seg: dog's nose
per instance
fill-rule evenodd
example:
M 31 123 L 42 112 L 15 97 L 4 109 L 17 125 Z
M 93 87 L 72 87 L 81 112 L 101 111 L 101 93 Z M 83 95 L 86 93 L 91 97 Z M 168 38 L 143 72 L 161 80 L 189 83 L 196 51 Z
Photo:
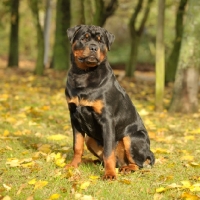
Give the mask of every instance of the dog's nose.
M 98 47 L 94 44 L 90 44 L 89 48 L 91 52 L 92 51 L 95 51 L 95 53 L 98 49 Z

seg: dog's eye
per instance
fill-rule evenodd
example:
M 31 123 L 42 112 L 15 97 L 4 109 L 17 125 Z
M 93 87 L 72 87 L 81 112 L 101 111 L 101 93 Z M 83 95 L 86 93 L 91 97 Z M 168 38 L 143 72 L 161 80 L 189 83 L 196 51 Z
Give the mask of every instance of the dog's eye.
M 86 34 L 85 36 L 80 39 L 85 42 L 89 40 L 89 34 Z

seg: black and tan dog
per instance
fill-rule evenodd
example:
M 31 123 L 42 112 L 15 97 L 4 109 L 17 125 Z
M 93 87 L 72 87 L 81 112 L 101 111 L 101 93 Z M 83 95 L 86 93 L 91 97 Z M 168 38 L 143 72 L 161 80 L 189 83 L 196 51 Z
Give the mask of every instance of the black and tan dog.
M 140 117 L 126 92 L 118 83 L 106 58 L 106 54 L 114 40 L 114 35 L 110 33 L 101 27 L 85 25 L 81 25 L 68 29 L 67 34 L 72 45 L 71 62 L 72 66 L 68 73 L 66 93 L 73 131 L 74 151 L 74 156 L 72 161 L 67 167 L 72 166 L 77 167 L 80 162 L 83 154 L 84 142 L 85 141 L 87 148 L 104 163 L 105 171 L 104 179 L 116 179 L 116 174 L 115 169 L 116 165 L 120 167 L 120 171 L 126 172 L 133 171 L 143 167 L 143 163 L 147 162 L 152 166 L 154 163 L 154 156 L 150 149 L 150 141 L 146 130 Z

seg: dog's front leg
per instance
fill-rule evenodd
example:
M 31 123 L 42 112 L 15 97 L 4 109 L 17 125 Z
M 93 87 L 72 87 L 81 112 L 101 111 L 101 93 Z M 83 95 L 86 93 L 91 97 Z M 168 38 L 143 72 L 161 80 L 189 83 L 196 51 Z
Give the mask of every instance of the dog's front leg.
M 115 149 L 115 132 L 113 123 L 111 119 L 109 119 L 108 122 L 103 125 L 103 137 L 104 147 L 103 158 L 105 170 L 105 175 L 104 173 L 103 179 L 109 179 L 111 180 L 116 179 L 116 173 L 115 168 L 116 164 Z
M 71 166 L 74 167 L 78 167 L 78 164 L 82 162 L 81 161 L 84 149 L 84 136 L 85 138 L 84 134 L 83 134 L 79 132 L 73 127 L 73 145 L 74 155 L 72 160 L 71 163 L 66 166 L 67 168 Z

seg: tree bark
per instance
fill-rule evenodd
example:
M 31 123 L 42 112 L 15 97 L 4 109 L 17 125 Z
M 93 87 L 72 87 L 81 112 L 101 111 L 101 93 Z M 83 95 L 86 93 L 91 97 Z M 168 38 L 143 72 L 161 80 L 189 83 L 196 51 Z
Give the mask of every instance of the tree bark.
M 45 15 L 44 30 L 44 65 L 47 66 L 48 62 L 49 46 L 49 40 L 50 32 L 51 16 L 51 8 L 52 10 L 51 5 L 52 1 L 50 0 L 46 0 L 46 11 Z
M 199 38 L 200 28 L 200 1 L 188 0 L 188 10 L 186 15 L 186 19 L 184 29 L 181 49 L 179 62 L 174 85 L 173 96 L 169 110 L 172 112 L 178 112 L 189 113 L 198 111 L 198 89 L 200 65 L 200 42 Z
M 53 64 L 53 68 L 57 70 L 67 70 L 69 67 L 70 60 L 69 57 L 70 52 L 69 51 L 69 42 L 67 36 L 66 31 L 70 26 L 70 0 L 57 0 L 56 17 L 56 24 L 55 41 L 54 45 Z
M 164 89 L 165 65 L 165 61 L 164 36 L 164 20 L 165 4 L 165 0 L 158 0 L 158 11 L 157 26 L 156 45 L 156 89 L 155 87 L 156 93 L 155 100 L 156 110 L 158 111 L 162 111 L 163 109 L 163 105 Z
M 83 24 L 85 23 L 84 18 L 84 7 L 83 0 L 75 0 L 71 1 L 72 3 L 70 5 L 70 20 L 71 18 L 70 25 L 72 27 L 78 25 Z
M 18 65 L 18 50 L 19 48 L 18 41 L 19 21 L 19 11 L 18 13 L 19 7 L 19 0 L 11 0 L 11 20 L 10 37 L 9 52 L 8 63 L 8 67 L 17 67 Z
M 44 69 L 44 40 L 42 27 L 40 23 L 39 16 L 39 11 L 38 4 L 39 4 L 38 0 L 29 0 L 30 4 L 30 8 L 31 8 L 35 24 L 37 32 L 37 59 L 35 69 L 35 74 L 39 75 L 43 75 Z
M 187 4 L 187 0 L 181 0 L 179 6 L 176 16 L 176 26 L 175 24 L 176 34 L 174 44 L 172 51 L 167 61 L 166 66 L 165 81 L 168 82 L 173 81 L 175 80 L 175 76 L 178 64 L 178 61 L 180 53 L 181 44 L 183 32 L 183 20 L 185 12 L 185 8 Z
M 85 24 L 91 25 L 91 24 L 99 26 L 103 26 L 108 18 L 113 15 L 118 6 L 118 0 L 110 0 L 108 4 L 109 5 L 105 5 L 105 1 L 103 0 L 84 0 L 84 8 Z
M 129 25 L 131 40 L 131 49 L 130 53 L 129 60 L 126 66 L 126 76 L 130 77 L 134 76 L 134 72 L 136 67 L 138 51 L 140 40 L 142 34 L 144 29 L 145 24 L 147 20 L 150 9 L 151 4 L 153 0 L 149 0 L 147 1 L 147 5 L 144 11 L 142 20 L 141 21 L 138 29 L 136 29 L 136 23 L 138 15 L 141 11 L 143 3 L 143 0 L 138 0 L 138 2 L 136 6 L 135 11 L 132 16 L 130 20 Z

